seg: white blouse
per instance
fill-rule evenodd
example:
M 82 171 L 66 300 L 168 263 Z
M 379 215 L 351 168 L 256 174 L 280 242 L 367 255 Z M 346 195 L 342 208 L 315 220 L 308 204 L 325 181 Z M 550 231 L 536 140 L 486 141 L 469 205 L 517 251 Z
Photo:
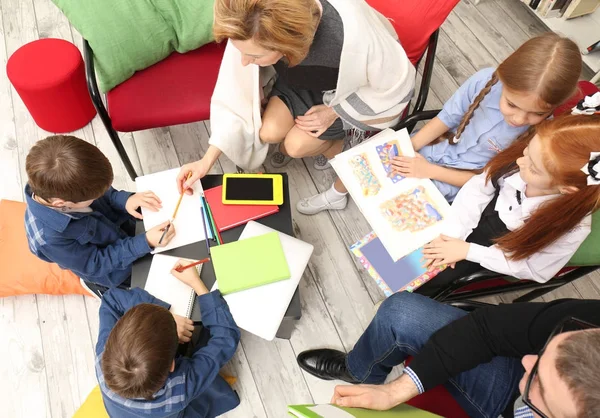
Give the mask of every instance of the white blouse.
M 522 279 L 534 280 L 541 283 L 546 282 L 556 275 L 567 263 L 591 231 L 591 214 L 588 214 L 578 225 L 551 244 L 528 258 L 519 260 L 509 260 L 503 251 L 495 245 L 488 247 L 471 243 L 466 260 L 480 264 L 487 269 Z M 465 240 L 477 226 L 484 210 L 494 197 L 495 189 L 491 182 L 486 183 L 486 174 L 485 172 L 470 179 L 460 190 L 451 207 L 451 213 L 445 228 L 446 235 Z M 540 204 L 561 195 L 551 195 L 535 197 L 525 197 L 526 186 L 518 172 L 509 177 L 499 180 L 500 193 L 495 208 L 507 228 L 512 231 L 522 226 Z

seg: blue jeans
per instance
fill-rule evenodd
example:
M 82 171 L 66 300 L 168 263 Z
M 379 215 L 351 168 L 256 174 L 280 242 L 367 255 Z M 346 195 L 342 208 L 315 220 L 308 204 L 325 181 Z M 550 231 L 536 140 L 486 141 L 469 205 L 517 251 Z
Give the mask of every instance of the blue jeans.
M 435 331 L 468 314 L 463 310 L 437 302 L 421 295 L 407 292 L 401 292 L 393 295 L 382 304 L 370 325 L 347 356 L 347 369 L 353 377 L 361 382 L 373 384 L 382 384 L 393 367 L 403 362 L 407 357 L 416 355 Z M 444 386 L 470 417 L 496 418 L 500 416 L 518 389 L 518 384 L 524 371 L 518 358 L 495 357 L 492 361 L 460 374 L 449 380 Z

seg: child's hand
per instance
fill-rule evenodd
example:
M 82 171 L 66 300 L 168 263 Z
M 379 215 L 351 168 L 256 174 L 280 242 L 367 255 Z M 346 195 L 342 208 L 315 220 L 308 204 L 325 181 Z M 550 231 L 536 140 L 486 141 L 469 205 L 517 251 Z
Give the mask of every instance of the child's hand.
M 440 236 L 424 246 L 423 253 L 425 259 L 434 260 L 431 265 L 435 267 L 445 264 L 449 264 L 451 268 L 454 268 L 454 263 L 466 259 L 469 249 L 470 244 L 466 241 L 455 238 L 452 238 L 441 234 Z
M 149 191 L 144 192 L 136 193 L 130 196 L 126 203 L 125 208 L 129 214 L 138 219 L 143 219 L 143 217 L 139 212 L 138 214 L 137 210 L 140 206 L 155 212 L 162 208 L 162 203 L 160 199 L 153 192 Z
M 176 234 L 174 225 L 171 224 L 167 232 L 161 242 L 159 243 L 165 229 L 170 223 L 170 221 L 167 221 L 154 227 L 146 232 L 146 238 L 149 246 L 153 248 L 166 246 Z
M 179 315 L 172 313 L 176 323 L 177 327 L 177 332 L 180 343 L 186 343 L 190 341 L 193 333 L 194 329 L 193 321 L 191 319 L 183 317 Z
M 200 278 L 197 270 L 194 266 L 186 269 L 181 272 L 176 271 L 178 267 L 187 265 L 193 262 L 192 260 L 179 259 L 171 271 L 171 274 L 179 280 L 194 289 L 197 295 L 200 295 L 208 293 L 208 290 Z
M 415 153 L 415 157 L 397 156 L 392 159 L 392 166 L 395 172 L 405 177 L 424 178 L 431 178 L 430 172 L 434 164 L 428 162 L 420 153 Z

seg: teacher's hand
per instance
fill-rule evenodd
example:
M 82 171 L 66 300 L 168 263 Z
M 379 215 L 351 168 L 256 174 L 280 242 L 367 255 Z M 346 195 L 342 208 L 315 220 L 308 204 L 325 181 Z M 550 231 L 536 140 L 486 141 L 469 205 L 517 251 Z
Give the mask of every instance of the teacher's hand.
M 335 387 L 331 403 L 339 406 L 361 408 L 375 410 L 388 410 L 402 403 L 406 402 L 419 394 L 417 387 L 410 377 L 405 373 L 398 379 L 390 383 L 379 385 L 362 384 L 350 386 L 342 385 Z
M 182 166 L 176 180 L 179 193 L 181 193 L 184 191 L 188 194 L 193 194 L 191 187 L 193 183 L 197 181 L 206 175 L 212 166 L 205 158 L 203 158 L 195 162 L 186 164 Z M 186 181 L 187 177 L 191 172 L 191 177 Z
M 312 136 L 317 138 L 323 134 L 335 121 L 339 117 L 332 108 L 325 105 L 317 105 L 312 107 L 302 116 L 298 116 L 295 120 L 295 126 Z

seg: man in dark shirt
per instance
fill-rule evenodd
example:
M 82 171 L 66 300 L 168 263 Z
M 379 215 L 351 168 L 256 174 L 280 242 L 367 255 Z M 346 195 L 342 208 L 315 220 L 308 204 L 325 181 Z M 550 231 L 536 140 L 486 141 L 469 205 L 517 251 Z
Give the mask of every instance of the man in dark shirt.
M 600 417 L 600 328 L 600 301 L 563 299 L 548 303 L 521 303 L 481 308 L 470 313 L 416 294 L 401 292 L 386 300 L 365 332 L 348 354 L 328 349 L 312 350 L 301 353 L 297 358 L 301 368 L 317 377 L 328 380 L 339 379 L 360 385 L 336 387 L 332 402 L 340 405 L 386 410 L 442 383 L 470 417 L 476 417 L 566 417 Z M 409 355 L 414 357 L 399 379 L 387 384 L 383 384 L 392 367 L 402 363 Z

